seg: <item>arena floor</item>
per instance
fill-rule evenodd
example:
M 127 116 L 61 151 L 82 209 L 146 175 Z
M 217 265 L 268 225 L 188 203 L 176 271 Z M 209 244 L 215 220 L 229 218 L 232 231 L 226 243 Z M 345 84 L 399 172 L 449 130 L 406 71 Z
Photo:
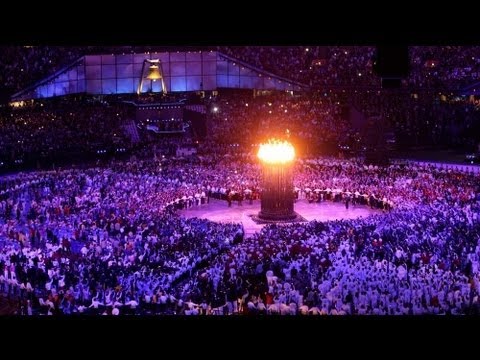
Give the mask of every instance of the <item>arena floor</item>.
M 211 199 L 209 204 L 191 207 L 190 209 L 182 210 L 179 213 L 188 218 L 195 217 L 208 219 L 217 222 L 240 222 L 243 224 L 246 236 L 250 236 L 261 229 L 264 225 L 255 223 L 250 216 L 257 213 L 260 209 L 260 201 L 258 200 L 251 205 L 245 200 L 241 206 L 235 201 L 229 209 L 226 201 Z M 382 210 L 372 209 L 366 206 L 359 205 L 355 206 L 350 205 L 349 209 L 346 209 L 344 203 L 335 203 L 330 201 L 318 203 L 310 203 L 306 200 L 298 200 L 295 204 L 295 211 L 304 218 L 309 221 L 316 220 L 323 221 L 343 219 L 350 219 L 369 216 L 369 215 L 382 213 Z

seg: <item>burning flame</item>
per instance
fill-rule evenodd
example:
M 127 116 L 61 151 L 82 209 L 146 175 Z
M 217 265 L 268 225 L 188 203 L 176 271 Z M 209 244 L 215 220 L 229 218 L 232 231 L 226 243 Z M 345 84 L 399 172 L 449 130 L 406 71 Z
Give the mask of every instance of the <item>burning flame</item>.
M 257 156 L 263 161 L 267 163 L 276 164 L 289 162 L 293 160 L 295 156 L 295 151 L 293 147 L 290 143 L 286 141 L 282 141 L 274 139 L 270 139 L 266 144 L 261 144 Z

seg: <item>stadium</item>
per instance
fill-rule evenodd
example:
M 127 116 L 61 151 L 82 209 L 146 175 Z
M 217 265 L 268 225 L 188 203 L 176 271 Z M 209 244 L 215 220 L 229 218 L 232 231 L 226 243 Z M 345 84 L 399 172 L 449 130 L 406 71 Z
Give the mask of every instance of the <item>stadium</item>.
M 480 309 L 480 165 L 480 124 L 479 99 L 480 47 L 468 46 L 329 46 L 2 46 L 0 62 L 0 315 L 39 316 L 171 316 L 374 315 L 477 315 Z

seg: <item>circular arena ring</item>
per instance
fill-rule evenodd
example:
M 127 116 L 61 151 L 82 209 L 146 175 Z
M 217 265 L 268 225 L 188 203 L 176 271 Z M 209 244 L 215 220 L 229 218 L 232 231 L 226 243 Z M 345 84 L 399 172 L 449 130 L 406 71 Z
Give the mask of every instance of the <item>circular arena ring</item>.
M 294 185 L 297 189 L 296 210 L 307 221 L 290 224 L 255 224 L 248 228 L 248 211 L 258 212 L 259 200 L 253 196 L 259 185 L 259 170 L 256 164 L 204 159 L 203 163 L 173 160 L 162 163 L 161 172 L 157 162 L 116 163 L 103 167 L 11 175 L 0 179 L 0 292 L 5 299 L 19 299 L 18 314 L 140 314 L 144 315 L 165 314 L 359 314 L 391 315 L 402 314 L 455 314 L 476 313 L 478 306 L 478 262 L 480 243 L 478 174 L 413 165 L 394 165 L 376 168 L 349 161 L 312 159 L 295 165 Z M 242 193 L 238 200 L 228 199 L 230 192 Z

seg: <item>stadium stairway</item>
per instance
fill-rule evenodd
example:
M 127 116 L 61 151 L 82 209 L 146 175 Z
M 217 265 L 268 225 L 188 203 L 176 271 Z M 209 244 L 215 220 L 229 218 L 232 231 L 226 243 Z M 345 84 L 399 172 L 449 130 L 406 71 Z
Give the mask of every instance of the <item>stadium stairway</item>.
M 130 138 L 131 142 L 135 144 L 136 143 L 140 142 L 140 135 L 139 135 L 137 127 L 134 120 L 129 120 L 124 123 L 123 127 L 126 135 Z

